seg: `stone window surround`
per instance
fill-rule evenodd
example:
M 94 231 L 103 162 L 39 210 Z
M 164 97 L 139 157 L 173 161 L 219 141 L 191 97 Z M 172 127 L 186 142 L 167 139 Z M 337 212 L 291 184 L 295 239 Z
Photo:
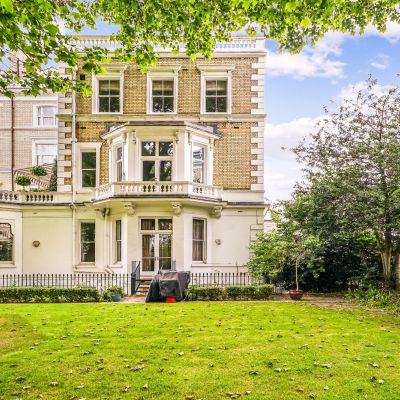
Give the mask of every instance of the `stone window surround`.
M 197 265 L 207 264 L 208 248 L 208 223 L 207 218 L 201 217 L 194 217 L 193 216 L 191 225 L 192 231 L 192 236 L 191 234 L 192 240 L 192 247 L 191 245 L 192 253 L 192 265 L 196 266 Z M 203 252 L 203 260 L 199 260 L 197 261 L 193 260 L 193 230 L 194 220 L 203 220 L 204 222 L 204 234 L 203 247 L 204 245 Z
M 200 109 L 200 113 L 212 115 L 217 114 L 232 114 L 232 72 L 236 66 L 233 65 L 197 65 L 197 69 L 201 72 Z M 206 80 L 217 80 L 220 79 L 227 79 L 227 112 L 206 112 Z
M 151 68 L 147 73 L 147 114 L 154 115 L 174 115 L 178 113 L 178 73 L 181 67 L 180 63 L 179 65 L 160 66 L 155 68 Z M 152 109 L 152 81 L 158 79 L 173 79 L 174 83 L 174 108 L 173 112 L 154 112 Z
M 77 240 L 78 250 L 77 254 L 78 262 L 77 267 L 84 266 L 95 266 L 96 262 L 97 261 L 91 262 L 83 262 L 82 259 L 81 249 L 82 247 L 82 234 L 81 229 L 82 223 L 94 223 L 95 225 L 95 260 L 96 260 L 97 240 L 97 227 L 96 220 L 94 219 L 80 219 L 76 222 L 78 222 L 78 242 Z
M 37 154 L 37 150 L 36 146 L 39 145 L 54 145 L 57 147 L 58 142 L 56 138 L 46 137 L 33 137 L 32 140 L 32 166 L 36 165 Z
M 32 112 L 32 119 L 33 117 L 32 123 L 32 127 L 42 129 L 48 129 L 57 128 L 58 124 L 58 121 L 56 116 L 57 112 L 57 105 L 53 103 L 54 104 L 48 103 L 39 103 L 41 104 L 37 104 L 33 105 Z M 50 107 L 54 108 L 55 112 L 54 114 L 55 116 L 55 121 L 54 125 L 40 125 L 38 122 L 39 112 L 39 108 L 41 108 L 42 107 Z
M 96 142 L 78 142 L 76 145 L 76 151 L 77 155 L 76 159 L 77 161 L 77 178 L 78 188 L 77 193 L 92 193 L 95 188 L 88 188 L 82 187 L 82 176 L 81 172 L 82 166 L 82 155 L 81 157 L 82 152 L 91 151 L 96 151 L 96 187 L 98 187 L 100 182 L 100 150 L 102 143 Z
M 93 90 L 92 99 L 92 114 L 109 114 L 114 115 L 123 114 L 124 84 L 124 72 L 127 66 L 128 65 L 122 66 L 114 66 L 106 67 L 107 71 L 103 74 L 95 75 L 92 76 L 92 86 Z M 99 86 L 98 84 L 100 80 L 112 80 L 117 78 L 120 82 L 120 108 L 119 112 L 99 112 L 99 99 L 98 94 Z

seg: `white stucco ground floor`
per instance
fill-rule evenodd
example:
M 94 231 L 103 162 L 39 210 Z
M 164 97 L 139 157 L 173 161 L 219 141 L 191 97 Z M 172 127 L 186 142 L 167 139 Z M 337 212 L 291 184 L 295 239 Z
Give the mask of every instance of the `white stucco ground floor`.
M 97 202 L 42 205 L 0 204 L 0 274 L 58 274 L 80 272 L 130 273 L 133 266 L 140 262 L 141 276 L 152 276 L 160 269 L 188 270 L 194 272 L 243 272 L 249 257 L 249 244 L 264 227 L 265 208 L 263 204 L 220 204 L 191 199 L 167 199 L 151 198 L 125 199 L 121 198 Z

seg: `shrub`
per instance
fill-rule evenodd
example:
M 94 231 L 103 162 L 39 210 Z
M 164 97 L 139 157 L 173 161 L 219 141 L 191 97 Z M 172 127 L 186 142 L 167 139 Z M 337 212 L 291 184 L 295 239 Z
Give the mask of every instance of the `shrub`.
M 270 298 L 273 293 L 273 285 L 269 284 L 263 284 L 265 285 L 261 285 L 257 286 L 257 297 L 260 299 L 266 299 Z
M 76 288 L 57 288 L 35 287 L 20 288 L 16 287 L 11 287 L 9 288 L 0 288 L 0 303 L 53 303 L 76 302 L 96 302 L 100 301 L 100 295 L 97 289 L 88 287 Z
M 214 301 L 223 300 L 225 297 L 225 292 L 223 288 L 211 286 L 209 287 L 204 287 L 194 286 L 189 288 L 186 292 L 188 299 L 193 300 L 209 300 Z
M 23 187 L 23 190 L 25 190 L 25 187 L 31 185 L 31 179 L 29 177 L 20 175 L 15 178 L 15 183 L 18 185 Z
M 400 311 L 400 295 L 383 289 L 371 288 L 365 290 L 357 289 L 348 293 L 347 297 L 352 298 L 357 300 L 361 303 L 369 307 L 376 308 L 386 308 L 397 311 Z
M 109 288 L 108 287 L 107 292 L 110 293 L 112 295 L 117 294 L 121 294 L 121 295 L 123 294 L 122 289 L 121 287 L 117 286 L 113 286 Z
M 242 294 L 242 287 L 240 286 L 227 286 L 226 288 L 225 286 L 225 291 L 228 298 L 235 300 L 237 300 Z

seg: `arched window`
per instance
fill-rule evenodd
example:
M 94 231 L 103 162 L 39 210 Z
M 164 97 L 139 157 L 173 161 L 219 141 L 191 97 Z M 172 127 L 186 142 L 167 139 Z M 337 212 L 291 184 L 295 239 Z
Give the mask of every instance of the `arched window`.
M 13 235 L 11 229 L 11 224 L 7 223 L 0 223 L 0 262 L 3 261 L 12 261 L 13 259 Z

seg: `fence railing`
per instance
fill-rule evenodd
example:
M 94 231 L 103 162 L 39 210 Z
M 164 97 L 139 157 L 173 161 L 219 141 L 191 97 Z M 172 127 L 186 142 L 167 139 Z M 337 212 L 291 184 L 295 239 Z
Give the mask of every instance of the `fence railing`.
M 124 295 L 134 295 L 137 291 L 141 283 L 140 266 L 140 262 L 132 262 L 132 272 L 112 274 L 104 273 L 84 273 L 62 274 L 10 274 L 0 275 L 0 287 L 45 287 L 66 288 L 89 287 L 94 287 L 102 293 L 111 287 L 116 286 L 121 287 Z M 190 286 L 217 286 L 222 287 L 234 285 L 243 286 L 254 284 L 272 283 L 276 294 L 282 293 L 282 287 L 278 284 L 274 282 L 256 279 L 244 272 L 233 273 L 228 272 L 224 273 L 191 273 L 190 278 Z
M 102 293 L 111 287 L 116 286 L 121 287 L 124 294 L 129 295 L 135 294 L 140 283 L 140 274 L 138 277 L 137 273 L 118 274 L 96 273 L 75 273 L 71 274 L 16 274 L 0 275 L 0 287 L 44 287 L 65 288 L 94 287 Z
M 244 286 L 248 285 L 257 284 L 271 283 L 275 294 L 281 294 L 283 290 L 282 286 L 274 282 L 270 279 L 258 279 L 253 277 L 246 272 L 231 272 L 219 273 L 216 272 L 212 273 L 191 273 L 190 280 L 190 286 L 217 286 L 221 287 L 230 286 Z

